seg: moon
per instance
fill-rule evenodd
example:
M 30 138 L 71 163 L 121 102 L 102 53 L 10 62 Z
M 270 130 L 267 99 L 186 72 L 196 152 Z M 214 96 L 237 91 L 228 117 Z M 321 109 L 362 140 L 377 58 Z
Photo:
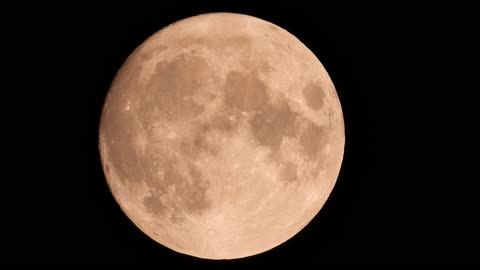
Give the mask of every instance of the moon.
M 180 20 L 153 34 L 130 54 L 114 78 L 103 106 L 99 129 L 99 151 L 106 180 L 113 196 L 125 214 L 141 231 L 160 244 L 174 251 L 196 257 L 210 259 L 235 259 L 259 254 L 280 245 L 301 231 L 319 212 L 332 191 L 338 176 L 343 158 L 345 139 L 343 114 L 336 90 L 326 70 L 314 54 L 297 38 L 285 30 L 267 21 L 247 15 L 231 13 L 208 13 Z

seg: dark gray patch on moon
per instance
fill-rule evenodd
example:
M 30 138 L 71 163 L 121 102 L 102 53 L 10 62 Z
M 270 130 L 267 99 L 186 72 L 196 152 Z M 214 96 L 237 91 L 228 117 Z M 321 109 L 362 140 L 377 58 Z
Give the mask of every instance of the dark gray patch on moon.
M 102 126 L 104 136 L 109 139 L 105 143 L 105 150 L 108 154 L 110 165 L 107 170 L 113 169 L 117 174 L 124 185 L 126 181 L 133 182 L 141 181 L 143 174 L 143 161 L 142 157 L 137 155 L 136 152 L 137 148 L 135 144 L 136 135 L 136 131 L 139 128 L 132 114 L 118 112 L 110 115 L 109 120 L 104 122 Z
M 250 124 L 252 134 L 258 144 L 270 148 L 273 154 L 278 151 L 284 137 L 286 136 L 290 137 L 295 136 L 295 124 L 297 113 L 291 110 L 286 100 L 284 100 L 279 104 L 274 106 L 272 103 L 265 103 L 251 119 Z
M 259 79 L 258 74 L 255 72 L 245 74 L 238 71 L 232 71 L 228 73 L 224 86 L 225 92 L 225 104 L 230 107 L 246 112 L 252 112 L 260 109 L 268 102 L 267 87 L 263 81 Z
M 244 49 L 251 47 L 251 39 L 247 37 L 243 36 L 235 36 L 225 40 L 225 43 L 226 47 L 231 47 L 235 49 L 235 50 Z
M 166 205 L 163 204 L 159 196 L 154 194 L 143 199 L 143 203 L 147 211 L 151 213 L 156 216 L 163 216 L 166 209 Z
M 148 180 L 148 185 L 152 188 L 153 194 L 145 198 L 143 203 L 146 209 L 153 214 L 157 216 L 163 216 L 167 208 L 170 209 L 175 213 L 179 213 L 183 211 L 190 215 L 200 214 L 211 207 L 211 203 L 206 194 L 209 185 L 209 181 L 205 179 L 199 170 L 190 165 L 189 170 L 184 174 L 180 172 L 175 161 L 170 162 L 162 165 L 164 172 L 163 179 L 156 175 L 151 175 Z M 172 198 L 164 197 L 163 202 L 160 198 L 169 194 L 169 188 Z M 182 217 L 177 215 L 177 221 L 181 221 Z
M 300 143 L 304 151 L 307 156 L 313 159 L 317 159 L 319 157 L 323 158 L 323 155 L 321 155 L 321 152 L 329 141 L 329 133 L 325 127 L 316 125 L 316 124 L 310 122 L 306 122 L 308 123 L 301 135 L 300 139 Z
M 228 132 L 226 133 L 232 132 L 239 126 L 240 122 L 239 120 L 242 116 L 241 114 L 236 111 L 226 109 L 224 110 L 219 111 L 219 113 L 207 121 L 206 120 L 203 124 L 207 130 L 209 129 L 213 129 L 218 130 L 222 132 Z
M 169 120 L 192 119 L 196 117 L 204 111 L 204 107 L 194 102 L 192 97 L 209 77 L 213 76 L 211 69 L 203 58 L 193 55 L 179 55 L 170 62 L 164 61 L 157 63 L 154 73 L 148 83 L 145 96 L 149 97 L 143 100 L 142 106 L 143 110 L 153 110 L 155 106 L 160 109 L 161 113 L 164 118 Z
M 290 162 L 286 162 L 282 164 L 280 172 L 281 178 L 283 181 L 288 182 L 295 182 L 297 179 L 297 167 L 294 163 Z
M 311 82 L 305 86 L 303 90 L 303 94 L 307 103 L 307 105 L 311 108 L 315 110 L 320 110 L 323 106 L 325 95 L 324 91 L 317 83 Z
M 205 153 L 215 156 L 221 149 L 221 142 L 207 139 L 214 133 L 220 134 L 223 137 L 229 137 L 234 135 L 234 133 L 240 124 L 239 118 L 241 117 L 241 114 L 233 110 L 220 110 L 213 116 L 208 118 L 198 119 L 190 123 L 192 129 L 190 135 L 184 137 L 179 146 L 179 152 L 187 159 L 195 160 L 201 153 Z
M 185 185 L 181 185 L 179 189 L 180 193 L 181 203 L 181 209 L 185 209 L 187 213 L 195 215 L 196 214 L 202 214 L 206 210 L 211 208 L 211 202 L 206 193 L 211 182 L 204 178 L 200 171 L 193 167 L 192 166 L 189 172 L 192 182 L 184 182 Z
M 266 61 L 262 61 L 256 68 L 259 70 L 257 71 L 263 74 L 267 74 L 271 72 L 276 70 L 276 68 L 270 64 L 270 63 Z M 244 63 L 244 66 L 249 66 L 249 64 L 248 63 Z

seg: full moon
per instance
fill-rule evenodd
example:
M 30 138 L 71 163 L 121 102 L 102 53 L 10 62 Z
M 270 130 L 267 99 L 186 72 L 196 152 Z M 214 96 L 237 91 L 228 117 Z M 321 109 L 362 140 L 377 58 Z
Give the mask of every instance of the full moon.
M 163 246 L 180 253 L 207 259 L 230 259 L 246 257 L 267 251 L 285 242 L 299 232 L 317 215 L 331 193 L 337 179 L 343 158 L 345 139 L 343 114 L 336 90 L 326 70 L 314 54 L 297 38 L 285 30 L 267 21 L 247 15 L 228 13 L 208 13 L 181 20 L 162 29 L 150 37 L 131 53 L 114 78 L 103 106 L 99 129 L 99 150 L 105 177 L 114 198 L 128 218 L 144 233 Z

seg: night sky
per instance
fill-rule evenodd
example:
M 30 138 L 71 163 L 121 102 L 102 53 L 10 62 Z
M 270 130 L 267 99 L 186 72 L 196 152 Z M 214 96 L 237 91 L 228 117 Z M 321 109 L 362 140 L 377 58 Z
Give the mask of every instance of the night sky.
M 14 78 L 18 97 L 5 100 L 12 109 L 32 108 L 21 120 L 7 120 L 14 125 L 15 138 L 25 142 L 6 156 L 14 171 L 3 192 L 2 251 L 0 267 L 122 268 L 189 269 L 301 269 L 383 267 L 447 267 L 479 265 L 478 224 L 475 219 L 479 212 L 475 185 L 478 179 L 467 170 L 474 167 L 474 159 L 466 156 L 477 154 L 470 145 L 460 146 L 472 136 L 465 127 L 476 123 L 464 116 L 473 115 L 472 106 L 465 104 L 464 89 L 473 89 L 452 77 L 463 73 L 464 64 L 446 62 L 462 59 L 463 45 L 472 34 L 466 27 L 472 24 L 469 16 L 447 6 L 431 7 L 331 6 L 312 2 L 268 5 L 213 2 L 207 4 L 176 1 L 173 7 L 160 4 L 143 6 L 136 2 L 111 6 L 34 6 L 7 25 L 13 35 L 8 44 L 29 60 L 16 61 L 15 70 L 34 74 Z M 306 228 L 282 245 L 259 255 L 232 261 L 211 261 L 180 254 L 158 244 L 142 233 L 122 212 L 110 193 L 102 171 L 98 149 L 98 125 L 103 102 L 111 81 L 127 56 L 150 35 L 171 23 L 189 16 L 219 11 L 243 13 L 269 21 L 287 30 L 301 40 L 322 62 L 335 85 L 341 102 L 345 120 L 346 143 L 344 159 L 337 183 L 325 206 Z M 455 20 L 444 14 L 456 14 L 461 20 Z

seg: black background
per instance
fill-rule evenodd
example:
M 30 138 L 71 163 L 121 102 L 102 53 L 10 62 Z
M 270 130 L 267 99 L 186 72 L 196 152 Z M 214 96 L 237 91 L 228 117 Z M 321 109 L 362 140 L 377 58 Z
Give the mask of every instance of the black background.
M 474 108 L 466 94 L 476 89 L 464 79 L 475 72 L 466 63 L 472 61 L 473 54 L 465 53 L 475 36 L 473 17 L 468 8 L 454 8 L 447 6 L 331 6 L 313 2 L 277 4 L 192 3 L 182 2 L 155 5 L 129 4 L 69 6 L 30 6 L 3 24 L 12 37 L 6 41 L 5 60 L 14 60 L 7 66 L 13 96 L 4 96 L 6 134 L 12 136 L 16 143 L 5 142 L 7 168 L 13 171 L 6 179 L 3 193 L 2 244 L 1 267 L 117 268 L 196 269 L 298 269 L 380 267 L 446 267 L 479 266 L 477 188 L 478 175 L 474 170 L 476 152 L 469 142 L 474 135 L 468 128 L 475 125 Z M 346 128 L 345 155 L 337 185 L 321 212 L 306 228 L 284 244 L 259 255 L 232 261 L 210 261 L 178 254 L 156 243 L 138 230 L 121 211 L 109 191 L 102 172 L 97 145 L 97 131 L 102 104 L 111 81 L 127 56 L 150 35 L 169 24 L 189 16 L 218 11 L 244 13 L 270 21 L 293 34 L 315 53 L 330 74 L 342 103 Z

